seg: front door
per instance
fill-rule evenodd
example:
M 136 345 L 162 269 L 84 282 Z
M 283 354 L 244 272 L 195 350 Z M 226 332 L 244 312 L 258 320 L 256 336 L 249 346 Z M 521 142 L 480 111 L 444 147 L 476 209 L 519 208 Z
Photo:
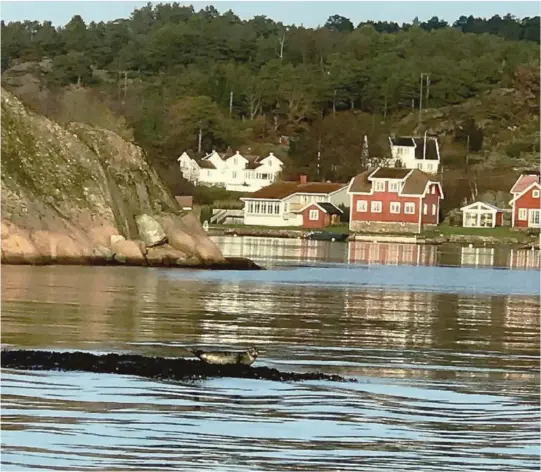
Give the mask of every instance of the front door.
M 528 215 L 528 227 L 532 227 L 539 228 L 540 226 L 540 210 L 538 209 L 530 209 Z

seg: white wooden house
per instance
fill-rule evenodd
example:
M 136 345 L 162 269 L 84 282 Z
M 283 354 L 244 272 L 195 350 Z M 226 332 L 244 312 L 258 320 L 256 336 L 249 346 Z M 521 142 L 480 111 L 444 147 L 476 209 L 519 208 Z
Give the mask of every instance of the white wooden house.
M 303 226 L 303 211 L 307 205 L 313 202 L 329 202 L 337 206 L 342 205 L 349 206 L 349 196 L 347 192 L 348 185 L 344 183 L 318 182 L 307 182 L 306 177 L 302 175 L 300 182 L 281 182 L 270 185 L 260 190 L 249 197 L 241 198 L 244 203 L 244 224 L 249 225 L 274 226 Z
M 197 160 L 193 159 L 185 152 L 177 159 L 184 177 L 196 185 L 221 186 L 231 191 L 248 192 L 254 192 L 275 182 L 283 167 L 283 162 L 272 153 L 265 157 L 245 155 L 241 155 L 238 151 L 234 154 L 228 155 L 213 151 L 201 159 Z
M 385 166 L 392 167 L 401 167 L 409 169 L 417 169 L 430 174 L 435 174 L 439 171 L 441 159 L 439 145 L 437 138 L 433 136 L 429 136 L 425 133 L 424 137 L 389 137 L 391 152 L 391 158 L 385 162 Z

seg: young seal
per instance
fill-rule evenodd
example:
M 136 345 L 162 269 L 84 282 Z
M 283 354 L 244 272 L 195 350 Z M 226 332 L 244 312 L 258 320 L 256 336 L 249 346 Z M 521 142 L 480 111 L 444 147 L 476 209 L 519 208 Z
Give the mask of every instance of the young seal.
M 234 365 L 239 364 L 249 366 L 255 361 L 259 354 L 258 348 L 250 347 L 247 351 L 243 352 L 221 351 L 212 351 L 192 350 L 188 349 L 191 353 L 202 361 L 208 364 L 221 365 Z

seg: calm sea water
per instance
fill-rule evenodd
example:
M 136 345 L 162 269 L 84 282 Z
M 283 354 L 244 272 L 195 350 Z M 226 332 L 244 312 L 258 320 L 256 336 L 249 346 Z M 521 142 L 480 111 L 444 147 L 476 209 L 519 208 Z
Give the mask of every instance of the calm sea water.
M 288 371 L 320 371 L 354 377 L 359 383 L 345 384 L 318 381 L 281 383 L 258 380 L 216 379 L 194 382 L 153 381 L 136 377 L 88 373 L 2 370 L 2 470 L 91 470 L 324 471 L 329 470 L 494 471 L 539 470 L 539 341 L 539 252 L 358 243 L 354 244 L 243 238 L 215 238 L 226 254 L 249 256 L 271 268 L 263 272 L 221 272 L 111 267 L 2 267 L 2 340 L 4 347 L 134 353 L 146 355 L 177 356 L 184 346 L 239 348 L 255 343 L 266 351 L 256 363 Z

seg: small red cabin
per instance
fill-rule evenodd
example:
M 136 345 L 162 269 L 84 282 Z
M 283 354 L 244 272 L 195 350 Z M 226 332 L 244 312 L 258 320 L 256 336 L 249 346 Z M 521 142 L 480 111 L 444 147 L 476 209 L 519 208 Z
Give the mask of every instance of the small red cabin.
M 303 217 L 303 227 L 308 228 L 323 228 L 330 225 L 339 223 L 342 212 L 340 209 L 330 202 L 314 202 L 307 205 L 303 208 L 300 211 Z

